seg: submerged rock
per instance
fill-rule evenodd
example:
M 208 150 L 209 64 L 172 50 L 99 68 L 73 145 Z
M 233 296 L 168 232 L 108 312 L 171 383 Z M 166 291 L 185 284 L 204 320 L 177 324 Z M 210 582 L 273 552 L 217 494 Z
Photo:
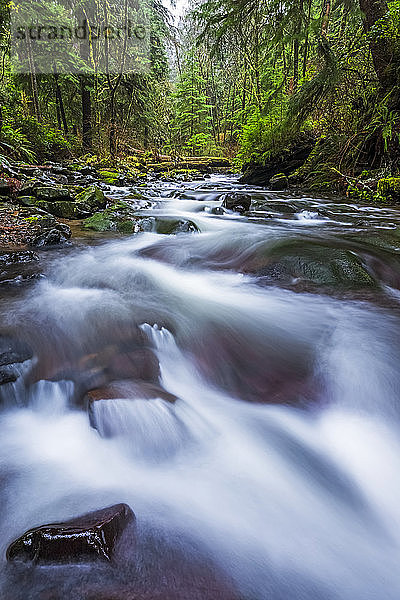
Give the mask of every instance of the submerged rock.
M 267 255 L 255 257 L 252 266 L 250 262 L 245 268 L 244 272 L 251 272 L 267 281 L 277 281 L 288 284 L 306 282 L 314 285 L 344 288 L 357 288 L 370 287 L 376 285 L 375 281 L 365 268 L 363 262 L 356 254 L 345 249 L 332 247 L 317 243 L 295 240 L 290 240 L 277 244 L 269 250 Z
M 39 258 L 37 254 L 31 251 L 18 251 L 14 252 L 0 252 L 0 284 L 19 284 L 25 281 L 38 277 L 40 272 L 40 269 L 38 264 Z
M 103 400 L 122 399 L 153 399 L 158 398 L 173 404 L 177 400 L 176 396 L 168 392 L 159 385 L 147 381 L 123 380 L 121 381 L 114 381 L 107 386 L 89 391 L 87 397 L 89 405 L 94 402 Z
M 111 560 L 114 552 L 116 543 L 130 521 L 135 520 L 135 515 L 129 506 L 125 504 L 118 504 L 63 522 L 44 525 L 29 530 L 16 540 L 8 547 L 6 555 L 8 561 L 32 562 L 41 564 L 52 563 L 73 563 L 91 560 Z
M 251 205 L 251 195 L 238 192 L 231 192 L 226 194 L 223 198 L 222 206 L 228 210 L 232 210 L 238 212 L 244 212 L 249 210 Z

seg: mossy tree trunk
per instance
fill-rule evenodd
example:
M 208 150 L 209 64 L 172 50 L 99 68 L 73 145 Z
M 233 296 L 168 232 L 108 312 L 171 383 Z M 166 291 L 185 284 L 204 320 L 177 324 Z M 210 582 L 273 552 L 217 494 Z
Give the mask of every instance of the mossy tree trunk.
M 381 87 L 384 93 L 390 92 L 396 84 L 396 71 L 393 51 L 393 47 L 389 39 L 382 37 L 373 37 L 370 43 L 371 53 L 375 71 Z M 359 0 L 360 8 L 364 16 L 364 28 L 367 33 L 371 30 L 375 23 L 385 15 L 388 9 L 387 0 Z

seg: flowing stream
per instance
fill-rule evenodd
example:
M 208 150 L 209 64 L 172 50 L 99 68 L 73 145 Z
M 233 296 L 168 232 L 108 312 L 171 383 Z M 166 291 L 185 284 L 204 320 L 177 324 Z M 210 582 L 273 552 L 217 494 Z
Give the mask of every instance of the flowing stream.
M 396 208 L 358 205 L 345 201 L 266 191 L 239 185 L 234 178 L 214 176 L 207 180 L 182 184 L 157 182 L 145 190 L 153 204 L 147 215 L 193 221 L 200 232 L 163 235 L 150 232 L 116 239 L 77 239 L 73 247 L 43 255 L 43 278 L 0 303 L 3 321 L 32 345 L 37 358 L 22 365 L 26 377 L 3 387 L 0 420 L 0 596 L 1 600 L 151 600 L 398 600 L 400 596 L 400 364 L 400 214 Z M 136 527 L 123 538 L 120 561 L 113 565 L 26 566 L 6 564 L 5 551 L 9 543 L 32 526 L 64 520 L 118 502 L 127 502 L 137 516 Z M 83 398 L 91 377 L 102 387 L 119 378 L 127 388 L 121 397 L 96 400 L 87 411 Z M 252 195 L 252 209 L 244 215 L 219 210 L 223 193 L 237 189 Z M 160 362 L 156 393 L 149 399 L 136 363 L 149 353 Z M 122 347 L 135 356 L 126 367 Z M 114 188 L 111 193 L 122 198 L 130 190 Z

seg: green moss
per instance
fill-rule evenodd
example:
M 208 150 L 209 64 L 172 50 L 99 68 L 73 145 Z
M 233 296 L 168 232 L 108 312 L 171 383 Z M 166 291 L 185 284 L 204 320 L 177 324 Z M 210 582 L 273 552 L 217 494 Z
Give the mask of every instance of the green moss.
M 118 232 L 123 233 L 129 234 L 134 232 L 134 222 L 131 220 L 124 220 L 117 223 L 116 226 Z
M 92 185 L 87 188 L 83 191 L 77 194 L 75 200 L 80 203 L 84 204 L 88 206 L 92 209 L 104 208 L 106 204 L 106 199 L 104 194 L 102 190 L 96 186 Z
M 391 177 L 387 178 L 383 178 L 378 181 L 377 187 L 377 191 L 379 195 L 385 199 L 397 202 L 400 202 L 400 177 Z
M 89 229 L 101 232 L 116 230 L 116 223 L 112 220 L 110 211 L 106 210 L 104 211 L 98 212 L 93 215 L 85 220 L 83 225 L 85 229 Z
M 144 199 L 144 195 L 138 192 L 130 192 L 128 196 L 125 196 L 129 199 L 135 199 L 140 200 Z
M 108 184 L 111 185 L 115 185 L 119 183 L 120 181 L 120 174 L 117 172 L 106 170 L 100 170 L 99 173 L 99 177 L 103 182 Z

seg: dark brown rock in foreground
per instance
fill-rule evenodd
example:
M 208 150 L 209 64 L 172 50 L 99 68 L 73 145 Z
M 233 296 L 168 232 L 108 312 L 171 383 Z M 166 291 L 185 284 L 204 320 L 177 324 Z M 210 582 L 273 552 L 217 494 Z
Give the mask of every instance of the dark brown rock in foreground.
M 68 563 L 99 559 L 109 561 L 113 555 L 115 544 L 129 522 L 136 518 L 128 504 L 118 504 L 79 517 L 62 523 L 57 523 L 39 526 L 26 532 L 8 547 L 6 555 L 8 561 L 17 561 L 41 563 Z

